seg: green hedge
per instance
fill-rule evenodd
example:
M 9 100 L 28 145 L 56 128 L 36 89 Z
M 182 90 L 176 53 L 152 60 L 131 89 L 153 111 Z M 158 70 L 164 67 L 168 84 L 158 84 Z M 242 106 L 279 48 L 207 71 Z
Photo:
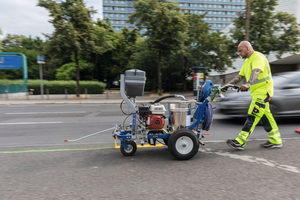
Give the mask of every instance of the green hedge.
M 44 90 L 44 94 L 46 94 L 46 90 L 47 88 L 49 90 L 49 94 L 65 94 L 65 87 L 68 91 L 68 94 L 75 94 L 77 86 L 76 81 L 53 81 L 43 80 Z M 87 89 L 87 93 L 90 94 L 101 94 L 104 92 L 105 88 L 105 84 L 101 82 L 93 81 L 80 81 L 80 92 L 81 94 L 85 94 L 85 89 Z M 33 94 L 39 95 L 40 93 L 40 80 L 28 80 L 28 89 L 34 89 L 34 90 Z M 23 80 L 6 80 L 2 79 L 1 81 L 0 79 L 0 83 L 23 83 Z

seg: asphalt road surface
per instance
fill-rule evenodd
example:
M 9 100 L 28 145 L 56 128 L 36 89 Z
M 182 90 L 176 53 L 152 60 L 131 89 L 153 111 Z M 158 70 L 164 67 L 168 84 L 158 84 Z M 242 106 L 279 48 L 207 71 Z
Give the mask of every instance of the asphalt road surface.
M 243 125 L 244 121 L 230 119 L 216 113 L 214 117 L 214 123 L 209 131 L 210 135 L 205 138 L 206 145 L 200 147 L 199 152 L 195 157 L 187 161 L 178 161 L 169 154 L 167 147 L 139 148 L 133 157 L 125 157 L 114 146 L 110 131 L 75 142 L 64 143 L 64 139 L 74 139 L 113 127 L 114 125 L 123 123 L 126 116 L 122 114 L 118 104 L 104 105 L 89 105 L 85 104 L 75 105 L 0 105 L 0 112 L 0 199 L 8 200 L 41 199 L 61 199 L 66 200 L 95 199 L 300 199 L 299 187 L 300 183 L 300 158 L 299 149 L 300 135 L 293 131 L 300 127 L 299 119 L 280 120 L 278 124 L 285 146 L 281 149 L 263 149 L 258 146 L 267 140 L 266 134 L 261 126 L 257 127 L 246 146 L 244 151 L 233 151 L 223 142 L 229 138 L 235 138 Z M 131 122 L 129 117 L 126 123 Z

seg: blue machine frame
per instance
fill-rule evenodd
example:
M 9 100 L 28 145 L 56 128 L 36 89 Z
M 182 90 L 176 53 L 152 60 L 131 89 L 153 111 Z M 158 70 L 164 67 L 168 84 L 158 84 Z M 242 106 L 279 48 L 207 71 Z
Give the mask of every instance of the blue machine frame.
M 197 95 L 196 110 L 193 116 L 192 120 L 193 124 L 187 128 L 190 130 L 192 130 L 196 129 L 198 139 L 200 140 L 202 137 L 201 132 L 201 128 L 199 128 L 199 124 L 200 126 L 208 116 L 209 112 L 208 111 L 209 100 L 208 99 L 212 92 L 214 92 L 214 96 L 216 95 L 215 89 L 216 89 L 212 82 L 212 81 L 209 80 L 205 82 L 205 84 L 199 90 Z M 129 148 L 127 144 L 126 145 L 126 140 L 133 140 L 137 138 L 131 133 L 136 133 L 136 117 L 135 102 L 135 98 L 132 103 L 126 96 L 124 92 L 124 95 L 122 95 L 123 99 L 129 104 L 132 109 L 133 113 L 132 122 L 132 130 L 122 130 L 117 134 L 116 132 L 115 135 L 121 142 L 121 144 L 125 149 Z M 147 136 L 147 139 L 168 139 L 172 133 L 168 134 L 150 134 L 153 133 L 160 133 L 163 131 L 161 130 L 151 130 Z M 123 78 L 121 74 L 121 95 L 122 93 L 122 84 L 124 88 L 122 81 L 124 81 L 124 76 Z M 212 118 L 212 111 L 210 117 Z M 211 99 L 213 100 L 214 97 Z

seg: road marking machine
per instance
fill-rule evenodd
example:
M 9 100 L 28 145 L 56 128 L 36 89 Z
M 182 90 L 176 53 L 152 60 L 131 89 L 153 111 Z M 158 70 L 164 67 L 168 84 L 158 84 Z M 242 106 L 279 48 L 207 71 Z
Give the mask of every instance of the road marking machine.
M 146 79 L 146 72 L 136 69 L 125 71 L 125 74 L 121 74 L 120 79 L 120 92 L 123 99 L 120 108 L 124 114 L 128 115 L 124 121 L 123 125 L 121 125 L 82 137 L 75 140 L 65 140 L 65 142 L 70 141 L 75 141 L 113 129 L 112 135 L 114 139 L 120 140 L 120 150 L 124 156 L 130 156 L 134 155 L 137 149 L 137 144 L 143 146 L 147 144 L 155 147 L 160 141 L 167 145 L 170 153 L 176 158 L 180 160 L 186 160 L 195 156 L 199 149 L 199 144 L 204 145 L 203 139 L 205 134 L 201 130 L 209 131 L 213 118 L 213 110 L 212 105 L 208 102 L 212 102 L 216 96 L 221 94 L 220 92 L 224 87 L 215 86 L 210 80 L 207 80 L 204 85 L 198 88 L 195 106 L 192 109 L 192 102 L 185 99 L 184 96 L 175 94 L 161 97 L 148 105 L 136 105 L 136 96 L 143 96 Z M 159 102 L 168 98 L 180 98 L 178 100 L 167 101 L 168 109 Z M 122 106 L 124 100 L 132 112 L 128 114 L 123 112 Z M 128 116 L 132 116 L 131 124 L 127 125 L 124 124 Z M 226 89 L 233 86 L 227 86 Z

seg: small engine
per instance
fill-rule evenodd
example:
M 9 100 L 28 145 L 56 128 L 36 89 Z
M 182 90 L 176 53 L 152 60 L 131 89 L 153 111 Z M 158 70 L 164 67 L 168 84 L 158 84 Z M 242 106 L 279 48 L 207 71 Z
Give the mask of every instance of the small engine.
M 144 121 L 149 128 L 154 130 L 158 130 L 163 128 L 165 124 L 165 118 L 164 113 L 165 115 L 166 110 L 164 106 L 158 103 L 154 103 L 156 104 L 153 104 L 149 107 L 139 107 L 139 109 L 140 119 Z
M 149 114 L 147 119 L 146 124 L 150 127 L 148 128 L 156 130 L 158 129 L 162 129 L 164 127 L 165 123 L 165 119 L 163 115 L 153 115 Z

